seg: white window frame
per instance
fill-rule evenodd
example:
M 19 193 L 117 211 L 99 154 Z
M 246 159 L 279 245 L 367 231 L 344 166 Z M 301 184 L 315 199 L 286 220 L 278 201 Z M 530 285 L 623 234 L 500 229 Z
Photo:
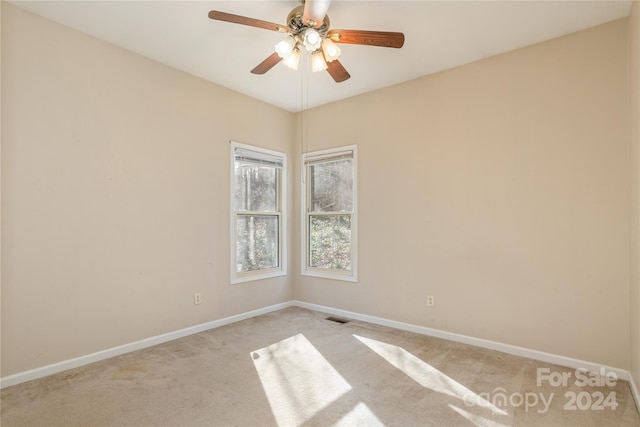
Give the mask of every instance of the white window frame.
M 358 243 L 357 210 L 358 203 L 357 194 L 357 145 L 351 145 L 305 153 L 302 156 L 301 215 L 301 274 L 305 276 L 310 276 L 352 282 L 357 282 L 358 262 L 357 241 Z M 353 210 L 349 212 L 339 212 L 342 214 L 351 214 L 351 270 L 347 271 L 332 269 L 321 269 L 308 266 L 310 263 L 309 219 L 311 214 L 309 210 L 310 197 L 307 179 L 307 175 L 308 163 L 337 158 L 348 154 L 352 154 L 353 176 Z
M 285 153 L 254 146 L 237 142 L 231 140 L 230 145 L 230 213 L 231 249 L 230 253 L 231 263 L 231 284 L 235 284 L 287 275 L 287 257 L 286 216 L 287 196 L 286 192 L 287 184 L 287 154 Z M 282 160 L 282 166 L 277 187 L 278 195 L 278 210 L 269 214 L 278 216 L 279 220 L 278 229 L 279 247 L 278 260 L 278 267 L 248 272 L 237 272 L 237 215 L 252 213 L 251 212 L 235 210 L 235 155 L 238 150 L 255 154 L 257 158 L 270 159 L 277 158 Z M 255 214 L 264 214 L 262 211 Z

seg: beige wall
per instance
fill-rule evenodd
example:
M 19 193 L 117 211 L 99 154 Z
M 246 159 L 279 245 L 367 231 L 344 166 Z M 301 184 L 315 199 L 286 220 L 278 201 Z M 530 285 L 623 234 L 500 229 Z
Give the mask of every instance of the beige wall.
M 632 249 L 631 266 L 630 318 L 631 338 L 631 371 L 639 390 L 640 388 L 640 2 L 634 0 L 629 21 L 629 65 L 631 103 L 632 177 L 632 223 L 631 244 Z
M 293 139 L 293 116 L 289 113 L 177 71 L 24 12 L 2 2 L 2 248 L 2 377 L 7 375 L 292 299 L 289 277 L 230 286 L 229 281 L 229 139 L 288 152 Z M 202 292 L 203 304 L 193 305 L 193 292 Z
M 626 50 L 627 20 L 618 20 L 595 28 L 312 110 L 309 114 L 308 150 L 358 143 L 359 156 L 359 284 L 299 277 L 294 294 L 297 299 L 628 369 L 629 365 L 629 155 Z M 426 307 L 427 295 L 435 295 L 435 308 Z M 329 118 L 334 125 L 314 133 Z

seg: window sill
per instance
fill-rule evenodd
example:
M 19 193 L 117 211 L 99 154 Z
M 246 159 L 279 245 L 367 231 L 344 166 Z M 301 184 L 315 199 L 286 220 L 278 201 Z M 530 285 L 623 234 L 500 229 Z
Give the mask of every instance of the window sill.
M 342 281 L 353 282 L 358 283 L 357 275 L 353 274 L 344 274 L 336 272 L 327 272 L 312 270 L 306 270 L 301 273 L 304 276 L 308 276 L 327 279 Z
M 232 285 L 254 281 L 262 280 L 272 278 L 285 276 L 288 274 L 284 271 L 279 270 L 265 273 L 249 273 L 231 278 L 231 283 Z

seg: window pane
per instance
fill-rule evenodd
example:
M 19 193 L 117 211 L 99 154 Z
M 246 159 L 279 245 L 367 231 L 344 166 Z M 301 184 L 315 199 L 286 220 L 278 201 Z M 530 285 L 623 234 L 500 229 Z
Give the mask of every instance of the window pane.
M 238 215 L 236 220 L 237 224 L 237 272 L 245 272 L 279 267 L 278 256 L 278 216 L 268 216 Z
M 311 211 L 318 212 L 328 212 L 353 211 L 353 172 L 352 159 L 346 159 L 331 162 L 316 164 L 309 167 L 310 175 Z
M 261 166 L 256 164 L 235 162 L 235 182 L 234 205 L 235 210 L 243 211 L 266 212 L 273 212 L 277 211 L 277 168 L 270 166 Z
M 351 215 L 323 215 L 321 216 L 309 216 L 310 237 L 309 239 L 310 245 L 309 252 L 310 260 L 310 267 L 319 268 L 351 271 Z

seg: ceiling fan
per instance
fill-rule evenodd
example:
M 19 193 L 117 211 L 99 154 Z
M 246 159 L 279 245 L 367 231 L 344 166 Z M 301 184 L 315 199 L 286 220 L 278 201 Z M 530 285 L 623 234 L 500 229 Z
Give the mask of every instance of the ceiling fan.
M 287 34 L 287 37 L 276 45 L 275 52 L 250 71 L 254 74 L 264 74 L 281 61 L 289 67 L 297 70 L 302 48 L 311 52 L 311 61 L 312 71 L 319 71 L 326 70 L 337 83 L 350 79 L 350 75 L 338 59 L 342 51 L 335 43 L 366 45 L 395 48 L 401 48 L 404 43 L 404 33 L 392 32 L 357 30 L 329 30 L 330 24 L 327 13 L 331 0 L 299 0 L 304 4 L 295 8 L 288 14 L 286 26 L 261 20 L 214 10 L 210 11 L 208 15 L 211 19 L 246 25 Z

